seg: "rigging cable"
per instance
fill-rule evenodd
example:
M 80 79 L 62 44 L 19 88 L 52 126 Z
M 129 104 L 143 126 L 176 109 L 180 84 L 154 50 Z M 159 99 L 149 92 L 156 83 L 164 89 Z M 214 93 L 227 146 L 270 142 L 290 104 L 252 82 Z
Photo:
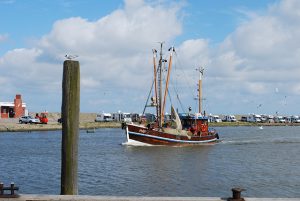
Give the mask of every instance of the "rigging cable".
M 182 111 L 185 112 L 187 112 L 185 108 L 184 110 L 184 105 L 183 105 L 179 96 L 179 95 L 178 87 L 175 86 L 178 86 L 177 79 L 176 80 L 176 84 L 175 84 L 171 81 L 173 88 L 174 91 L 176 95 L 176 97 L 178 101 Z M 175 63 L 174 66 L 175 71 L 179 71 L 179 68 L 184 75 L 183 77 L 185 78 L 187 77 L 184 71 L 183 70 L 183 69 L 177 67 L 177 62 L 180 64 L 180 62 L 177 55 L 177 52 L 175 52 L 175 57 L 176 61 L 178 61 L 173 63 Z M 189 90 L 187 91 L 193 91 L 191 86 L 189 85 L 188 86 Z M 189 84 L 190 83 L 185 79 L 186 81 L 184 82 Z M 190 97 L 194 97 L 194 94 L 192 93 L 191 92 L 192 96 Z M 178 73 L 176 77 L 180 76 L 178 75 Z M 181 75 L 180 77 L 182 77 Z
M 172 100 L 172 98 L 170 94 L 169 90 L 167 91 L 169 99 L 171 105 L 173 105 Z
M 170 81 L 171 83 L 170 87 L 171 85 L 176 95 L 176 97 L 178 101 L 182 111 L 185 112 L 186 112 L 182 103 L 180 99 L 178 91 L 176 87 L 175 86 L 175 85 L 172 80 Z
M 179 77 L 183 77 L 185 82 L 185 84 L 186 82 L 189 89 L 190 94 L 191 92 L 191 97 L 195 97 L 195 95 L 193 93 L 194 89 L 191 85 L 189 81 L 191 80 L 189 79 L 188 81 L 187 77 L 188 77 L 185 72 L 182 68 L 177 68 L 175 65 L 175 68 L 181 71 L 183 75 L 184 76 L 181 76 Z M 175 58 L 179 65 L 180 66 L 182 66 L 180 61 L 177 55 L 177 52 L 175 52 Z
M 154 78 L 152 84 L 152 85 L 147 98 L 144 108 L 142 115 L 144 115 L 146 109 L 150 96 L 153 89 L 154 82 Z
M 171 85 L 176 95 L 176 97 L 180 105 L 182 111 L 185 112 L 183 105 L 179 97 L 179 94 L 175 84 L 174 83 L 172 79 L 168 82 L 170 82 L 170 87 Z M 170 94 L 170 90 L 167 91 L 169 100 L 171 104 L 172 105 L 173 105 L 172 98 L 172 96 Z M 176 62 L 173 63 L 175 63 L 174 66 L 176 72 L 177 66 L 176 68 Z M 176 52 L 177 51 L 174 51 L 175 55 L 177 55 Z

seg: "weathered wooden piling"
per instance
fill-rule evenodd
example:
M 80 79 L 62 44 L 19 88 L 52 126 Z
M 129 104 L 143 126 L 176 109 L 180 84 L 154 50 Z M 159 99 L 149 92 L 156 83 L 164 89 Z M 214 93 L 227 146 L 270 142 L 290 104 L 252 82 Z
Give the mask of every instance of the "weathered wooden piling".
M 62 105 L 61 109 L 62 119 L 62 142 L 61 175 L 61 195 L 77 195 L 78 193 L 77 176 L 78 178 L 78 146 L 79 124 L 80 100 L 80 66 L 78 61 L 66 60 L 64 63 L 63 69 L 62 92 Z

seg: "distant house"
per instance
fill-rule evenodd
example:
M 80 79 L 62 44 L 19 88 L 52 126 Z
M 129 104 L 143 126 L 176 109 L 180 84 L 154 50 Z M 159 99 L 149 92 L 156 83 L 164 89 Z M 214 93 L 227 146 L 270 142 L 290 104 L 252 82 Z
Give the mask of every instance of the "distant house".
M 0 102 L 0 118 L 18 118 L 23 115 L 25 114 L 26 107 L 26 103 L 24 103 L 23 104 L 22 99 L 20 94 L 17 94 L 13 102 Z

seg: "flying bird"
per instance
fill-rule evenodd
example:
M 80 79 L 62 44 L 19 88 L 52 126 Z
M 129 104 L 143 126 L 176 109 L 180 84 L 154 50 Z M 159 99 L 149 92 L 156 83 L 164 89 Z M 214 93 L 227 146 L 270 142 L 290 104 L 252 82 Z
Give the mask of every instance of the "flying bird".
M 65 57 L 69 60 L 71 60 L 79 56 L 77 55 L 65 55 Z

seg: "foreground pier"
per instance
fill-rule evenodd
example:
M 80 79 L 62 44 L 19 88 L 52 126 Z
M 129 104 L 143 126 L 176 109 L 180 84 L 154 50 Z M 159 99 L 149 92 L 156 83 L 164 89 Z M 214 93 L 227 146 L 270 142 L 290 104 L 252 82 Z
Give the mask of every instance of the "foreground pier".
M 15 198 L 0 198 L 0 201 L 221 201 L 228 200 L 228 198 L 208 197 L 145 197 L 123 196 L 98 196 L 76 195 L 36 195 L 32 194 L 30 195 L 19 195 L 19 197 Z M 300 201 L 300 198 L 244 198 L 245 201 Z M 235 200 L 238 201 L 239 199 Z
M 300 198 L 244 198 L 242 195 L 242 191 L 245 191 L 245 189 L 237 187 L 231 189 L 232 193 L 232 197 L 171 197 L 155 197 L 133 196 L 102 196 L 80 195 L 57 195 L 35 194 L 19 194 L 15 193 L 20 189 L 13 183 L 6 188 L 2 182 L 0 184 L 0 201 L 300 201 Z

